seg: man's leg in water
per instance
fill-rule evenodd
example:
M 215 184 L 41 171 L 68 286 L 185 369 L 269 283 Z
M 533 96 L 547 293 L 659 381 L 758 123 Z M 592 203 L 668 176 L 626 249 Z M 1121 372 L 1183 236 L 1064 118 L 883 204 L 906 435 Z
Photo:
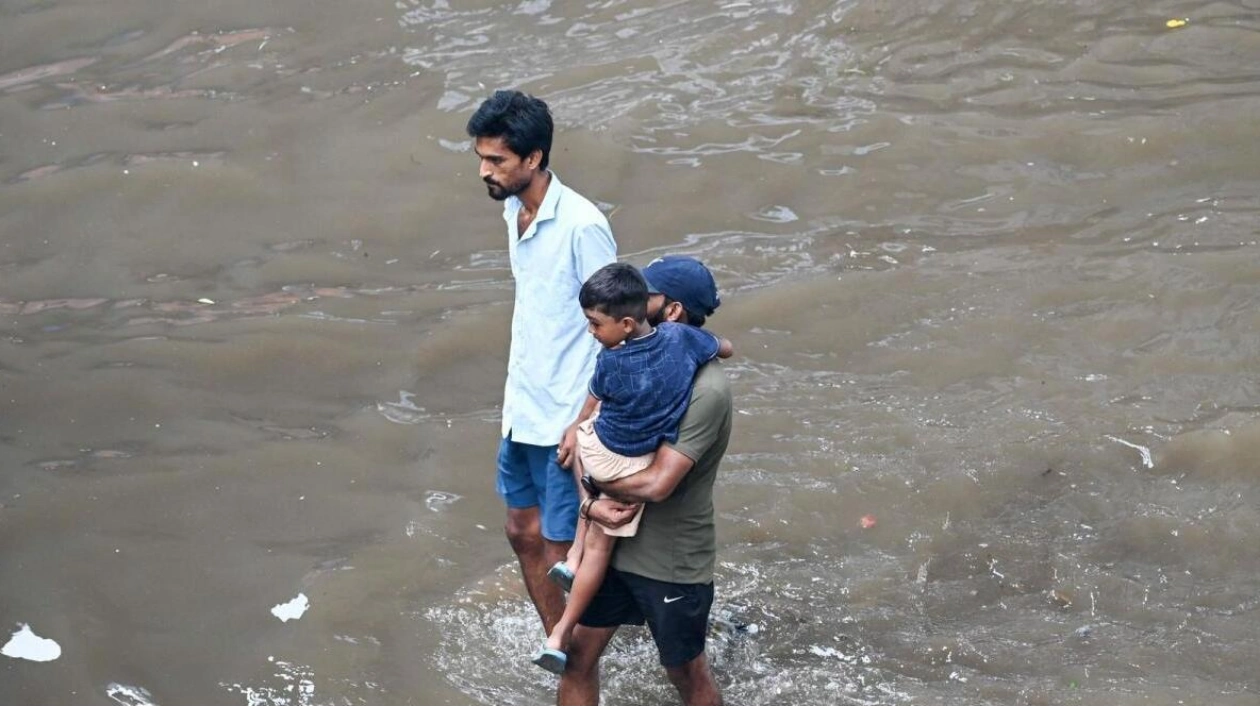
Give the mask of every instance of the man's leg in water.
M 600 689 L 598 666 L 599 660 L 618 627 L 594 628 L 579 624 L 574 628 L 568 650 L 565 671 L 560 678 L 557 696 L 557 705 L 599 705 Z
M 562 589 L 547 578 L 547 571 L 554 563 L 564 559 L 571 543 L 546 540 L 542 535 L 539 506 L 525 508 L 508 508 L 505 531 L 512 548 L 518 559 L 527 591 L 543 623 L 545 632 L 549 635 L 564 612 L 565 602 Z
M 714 594 L 714 584 L 684 584 L 664 582 L 628 573 L 620 573 L 622 581 L 632 587 L 636 602 L 645 616 L 670 681 L 677 689 L 684 705 L 721 705 L 722 698 L 705 653 L 708 625 Z
M 705 653 L 702 653 L 694 659 L 680 666 L 666 668 L 667 675 L 678 691 L 684 705 L 722 705 L 722 698 Z

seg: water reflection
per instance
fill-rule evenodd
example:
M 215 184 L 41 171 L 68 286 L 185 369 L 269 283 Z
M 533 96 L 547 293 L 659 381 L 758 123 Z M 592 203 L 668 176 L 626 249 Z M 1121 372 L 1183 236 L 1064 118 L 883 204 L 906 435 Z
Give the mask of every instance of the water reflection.
M 548 99 L 558 119 L 556 169 L 602 205 L 632 263 L 679 251 L 701 256 L 717 273 L 725 305 L 711 323 L 741 351 L 726 369 L 736 389 L 738 430 L 717 495 L 721 564 L 711 654 L 730 703 L 1255 702 L 1258 489 L 1256 258 L 1259 174 L 1251 151 L 1260 85 L 1247 57 L 1260 47 L 1254 13 L 1240 5 L 931 1 L 486 3 L 410 0 L 372 12 L 355 3 L 106 6 L 57 0 L 0 9 L 0 318 L 0 400 L 0 510 L 7 540 L 2 603 L 64 652 L 48 665 L 12 659 L 0 701 L 17 702 L 549 702 L 554 680 L 522 662 L 541 637 L 502 538 L 491 472 L 512 288 L 499 215 L 477 186 L 462 122 L 490 89 L 517 85 Z M 626 630 L 606 667 L 609 702 L 673 702 L 645 633 Z M 314 607 L 298 621 L 281 622 L 261 613 L 300 592 Z

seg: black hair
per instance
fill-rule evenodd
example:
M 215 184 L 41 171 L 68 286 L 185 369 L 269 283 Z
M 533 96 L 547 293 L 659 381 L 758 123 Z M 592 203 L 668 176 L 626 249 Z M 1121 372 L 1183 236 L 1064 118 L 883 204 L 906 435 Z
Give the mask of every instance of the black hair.
M 499 90 L 484 101 L 468 121 L 466 129 L 469 136 L 475 138 L 503 137 L 510 150 L 522 159 L 528 158 L 535 150 L 541 150 L 540 170 L 547 170 L 554 128 L 552 117 L 547 104 L 542 100 L 515 90 Z
M 616 319 L 631 317 L 637 322 L 642 322 L 646 319 L 647 311 L 648 290 L 647 283 L 637 268 L 625 263 L 612 263 L 597 270 L 582 286 L 579 295 L 579 303 L 582 309 L 598 311 Z
M 682 306 L 687 318 L 687 324 L 702 329 L 706 321 L 706 316 L 690 310 L 684 305 L 676 300 L 671 299 L 667 295 L 663 295 L 665 300 L 661 307 L 666 307 L 672 303 L 677 302 Z
M 664 314 L 664 310 L 668 308 L 671 304 L 677 303 L 681 306 L 686 316 L 686 324 L 701 329 L 706 321 L 705 315 L 698 314 L 686 308 L 684 304 L 662 293 L 658 293 L 664 299 L 656 316 L 659 321 L 666 321 Z

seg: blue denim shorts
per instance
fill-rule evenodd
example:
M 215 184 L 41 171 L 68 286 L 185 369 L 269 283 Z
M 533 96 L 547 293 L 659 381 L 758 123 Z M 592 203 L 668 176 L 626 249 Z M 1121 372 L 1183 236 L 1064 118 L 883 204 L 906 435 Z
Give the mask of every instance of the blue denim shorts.
M 579 497 L 572 472 L 556 463 L 557 446 L 537 446 L 511 441 L 510 434 L 501 441 L 497 461 L 497 492 L 509 508 L 516 509 L 539 507 L 542 536 L 549 541 L 568 542 L 575 538 Z

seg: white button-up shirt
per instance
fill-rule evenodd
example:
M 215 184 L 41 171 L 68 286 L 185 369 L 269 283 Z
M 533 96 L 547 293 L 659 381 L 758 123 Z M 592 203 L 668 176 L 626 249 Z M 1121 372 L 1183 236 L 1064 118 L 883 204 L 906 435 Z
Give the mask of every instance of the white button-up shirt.
M 506 199 L 504 210 L 515 291 L 510 348 L 502 416 L 502 435 L 521 443 L 542 446 L 558 445 L 566 427 L 574 421 L 584 403 L 599 344 L 587 331 L 587 322 L 577 299 L 582 285 L 595 270 L 616 260 L 616 245 L 606 218 L 593 203 L 561 183 L 554 172 L 536 216 L 523 235 L 518 233 L 518 215 L 523 203 L 515 196 Z

